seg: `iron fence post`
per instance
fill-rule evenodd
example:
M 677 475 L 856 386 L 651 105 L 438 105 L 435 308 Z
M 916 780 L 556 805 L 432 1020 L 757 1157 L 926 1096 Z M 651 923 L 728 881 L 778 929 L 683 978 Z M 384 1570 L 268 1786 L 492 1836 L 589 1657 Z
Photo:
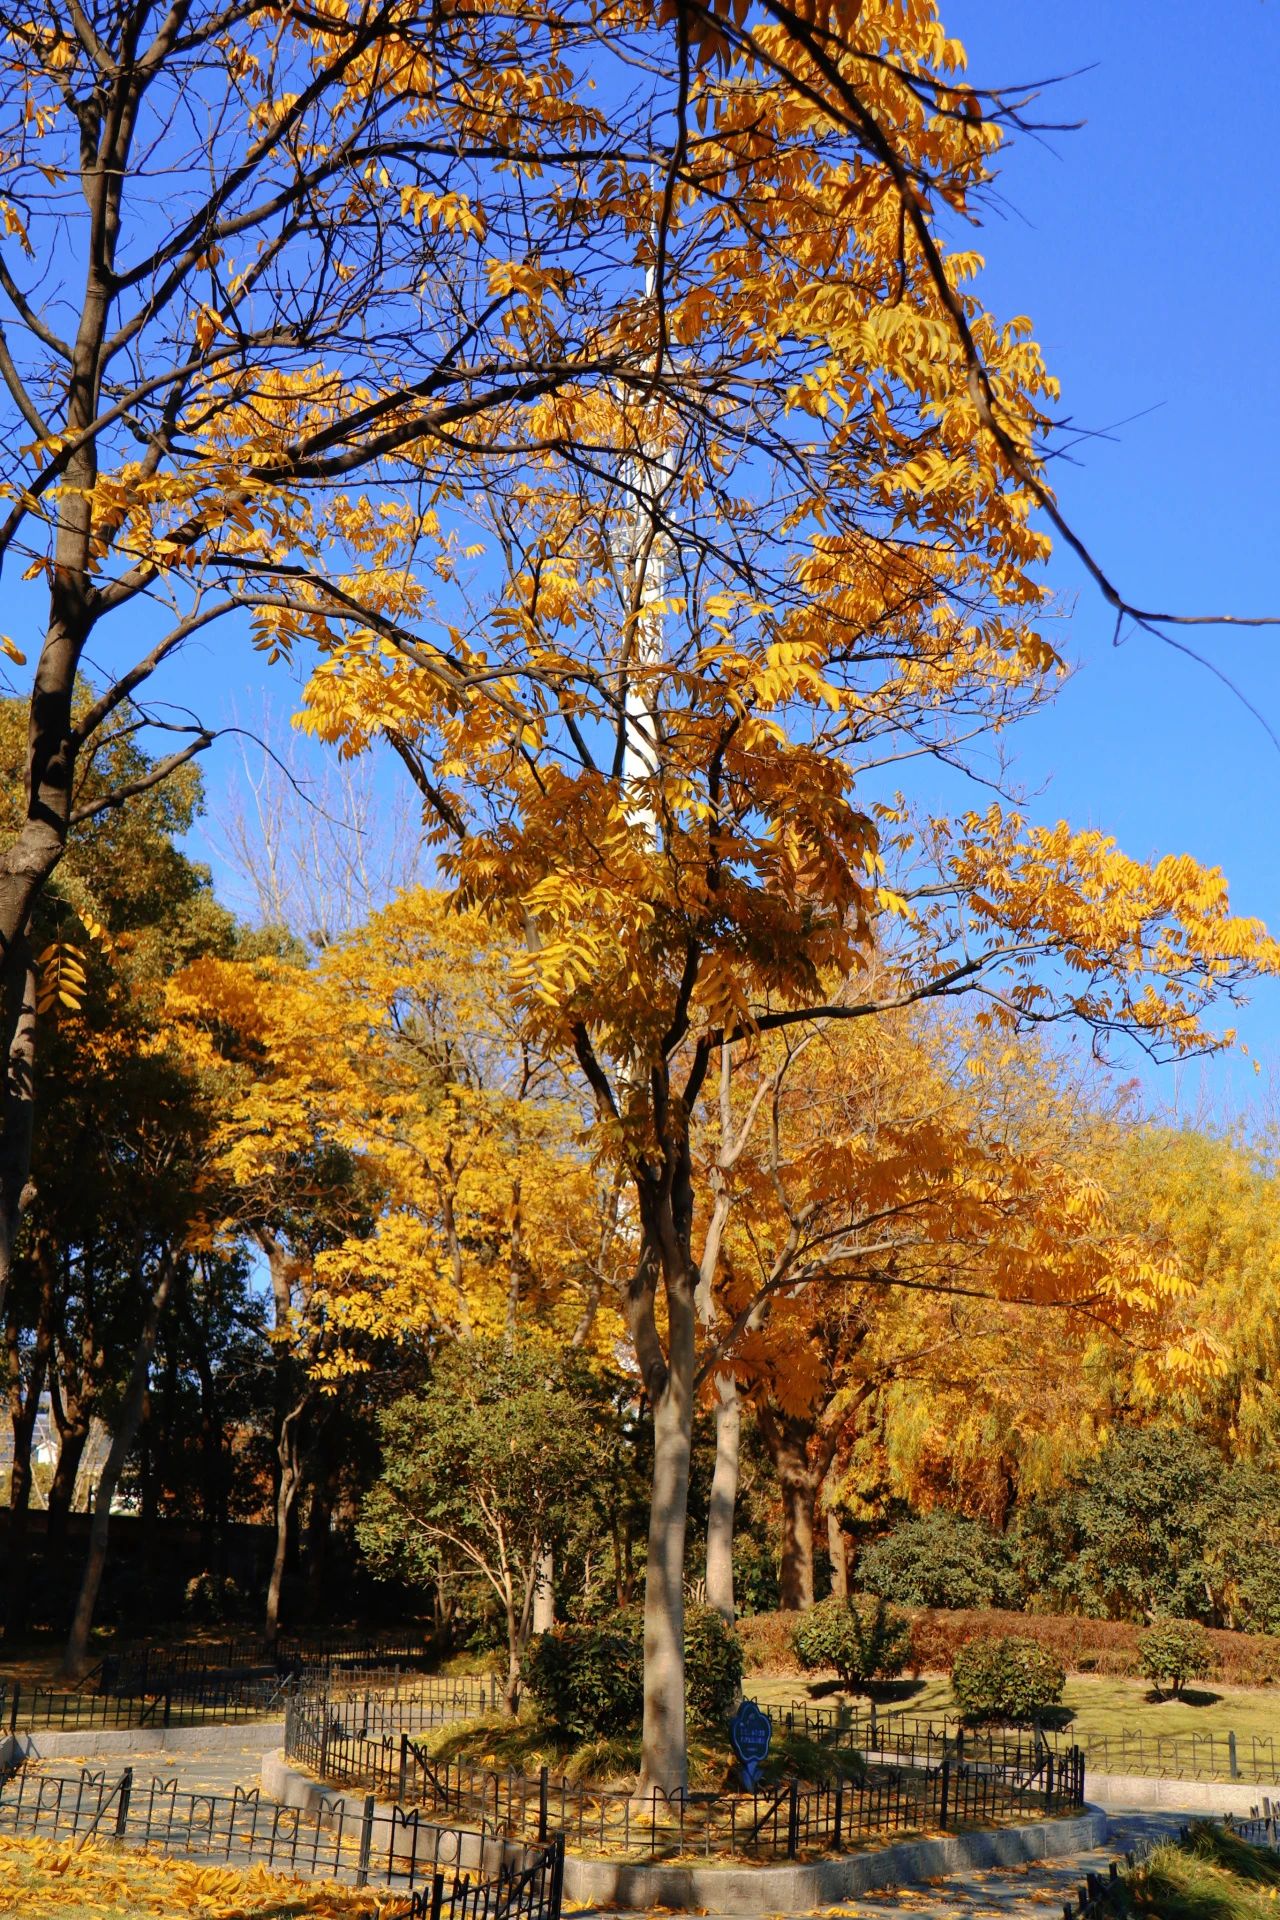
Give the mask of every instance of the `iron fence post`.
M 788 1803 L 787 1854 L 788 1859 L 796 1859 L 799 1841 L 799 1782 L 798 1777 L 793 1776 L 790 1783 Z
M 1054 1781 L 1054 1758 L 1051 1751 L 1046 1761 L 1045 1770 L 1045 1788 L 1044 1803 L 1046 1812 L 1051 1812 L 1053 1803 Z
M 433 1876 L 431 1892 L 430 1920 L 440 1920 L 443 1902 L 444 1884 L 444 1876 L 438 1873 Z
M 1237 1743 L 1235 1731 L 1231 1730 L 1228 1734 L 1229 1778 L 1235 1780 L 1239 1778 Z
M 540 1843 L 545 1843 L 547 1839 L 548 1817 L 548 1787 L 549 1775 L 547 1765 L 542 1765 L 539 1772 L 538 1838 Z
M 839 1851 L 842 1843 L 843 1799 L 844 1791 L 844 1784 L 843 1779 L 838 1779 L 835 1788 L 833 1850 Z
M 17 1719 L 20 1688 L 20 1683 L 16 1679 L 13 1684 L 10 1702 L 9 1721 L 9 1731 L 11 1735 L 15 1732 Z
M 400 1738 L 397 1797 L 399 1804 L 403 1805 L 405 1801 L 407 1776 L 408 1756 L 408 1733 L 402 1732 Z
M 117 1838 L 123 1838 L 126 1828 L 132 1789 L 133 1775 L 133 1767 L 125 1767 L 121 1777 L 118 1790 L 118 1800 L 115 1824 L 115 1834 Z
M 950 1762 L 945 1756 L 941 1762 L 940 1775 L 940 1802 L 939 1825 L 942 1830 L 946 1830 L 948 1815 L 948 1798 L 950 1779 Z
M 365 1887 L 368 1882 L 374 1819 L 375 1797 L 372 1793 L 365 1795 L 363 1806 L 358 1860 L 356 1872 L 356 1886 Z

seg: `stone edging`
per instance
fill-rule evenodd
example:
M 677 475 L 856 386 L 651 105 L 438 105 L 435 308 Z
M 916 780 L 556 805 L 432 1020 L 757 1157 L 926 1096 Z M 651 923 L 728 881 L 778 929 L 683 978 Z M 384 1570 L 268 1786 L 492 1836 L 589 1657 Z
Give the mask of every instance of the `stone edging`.
M 873 1888 L 922 1881 L 968 1869 L 982 1869 L 1083 1852 L 1102 1844 L 1109 1830 L 1106 1813 L 1087 1805 L 1080 1814 L 1012 1827 L 905 1841 L 832 1860 L 768 1867 L 668 1866 L 597 1860 L 570 1853 L 565 1858 L 565 1892 L 570 1899 L 601 1907 L 634 1911 L 658 1906 L 744 1916 L 802 1912 L 835 1903 Z M 334 1807 L 344 1795 L 325 1791 L 313 1778 L 288 1765 L 282 1750 L 264 1755 L 261 1777 L 263 1792 L 284 1804 L 310 1811 Z M 357 1796 L 346 1796 L 349 1813 L 355 1813 L 360 1803 Z
M 10 1756 L 39 1760 L 70 1756 L 89 1758 L 119 1755 L 125 1758 L 163 1752 L 252 1750 L 263 1751 L 279 1742 L 285 1729 L 283 1720 L 220 1723 L 172 1728 L 21 1730 L 0 1743 L 0 1765 Z
M 1087 1777 L 1090 1798 L 1107 1809 L 1148 1810 L 1167 1809 L 1180 1812 L 1228 1813 L 1247 1815 L 1252 1807 L 1260 1806 L 1263 1795 L 1277 1797 L 1277 1787 L 1246 1783 L 1180 1779 L 1167 1776 L 1109 1775 L 1089 1770 Z
M 918 1882 L 971 1869 L 984 1869 L 1086 1851 L 1104 1842 L 1109 1825 L 1102 1809 L 1087 1805 L 1080 1814 L 1006 1828 L 902 1841 L 838 1859 L 771 1867 L 666 1866 L 597 1861 L 566 1854 L 565 1891 L 573 1899 L 608 1908 L 640 1910 L 656 1906 L 702 1910 L 711 1914 L 758 1915 L 802 1912 L 837 1903 L 874 1888 Z

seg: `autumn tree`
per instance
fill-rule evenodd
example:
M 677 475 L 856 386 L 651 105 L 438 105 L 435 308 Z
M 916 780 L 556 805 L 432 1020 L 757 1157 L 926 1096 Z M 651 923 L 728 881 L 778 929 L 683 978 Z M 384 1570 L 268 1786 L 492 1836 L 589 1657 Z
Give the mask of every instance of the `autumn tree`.
M 1037 622 L 1047 538 L 1032 522 L 1054 387 L 1023 321 L 1002 325 L 962 286 L 979 266 L 970 253 L 944 258 L 929 208 L 969 209 L 999 134 L 972 98 L 931 9 L 861 8 L 827 52 L 795 52 L 795 22 L 754 26 L 735 69 L 704 14 L 688 76 L 691 180 L 663 175 L 634 201 L 638 384 L 565 388 L 530 408 L 530 448 L 497 471 L 482 435 L 458 436 L 456 486 L 483 492 L 444 532 L 399 547 L 408 581 L 360 634 L 309 629 L 327 654 L 307 688 L 306 724 L 350 754 L 388 737 L 407 762 L 457 895 L 523 944 L 511 971 L 515 1001 L 534 1044 L 574 1061 L 630 1192 L 641 1246 L 623 1304 L 656 1429 L 646 1595 L 646 1700 L 641 1791 L 685 1787 L 682 1612 L 688 1479 L 699 1342 L 693 1115 L 726 1050 L 820 1022 L 864 1019 L 920 1000 L 977 990 L 1008 1023 L 1072 1018 L 1173 1053 L 1203 1044 L 1205 1008 L 1277 956 L 1257 925 L 1232 918 L 1222 877 L 1186 859 L 1136 863 L 1101 834 L 1035 826 L 1001 803 L 934 822 L 884 802 L 889 767 L 928 753 L 963 763 L 970 745 L 1051 696 L 1060 664 Z M 479 526 L 499 564 L 491 597 L 449 591 L 452 556 Z M 425 651 L 446 645 L 475 671 L 463 688 Z M 902 165 L 917 185 L 904 229 Z M 868 108 L 860 125 L 846 111 L 850 89 Z
M 535 1325 L 593 1353 L 609 1340 L 615 1315 L 601 1304 L 620 1238 L 615 1185 L 599 1179 L 574 1141 L 580 1122 L 560 1077 L 519 1035 L 502 983 L 510 955 L 478 917 L 453 914 L 439 894 L 414 890 L 320 953 L 312 965 L 270 954 L 196 962 L 170 985 L 168 1009 L 193 1061 L 224 1077 L 225 1100 L 215 1138 L 212 1178 L 224 1185 L 226 1218 L 261 1247 L 271 1277 L 277 1386 L 277 1541 L 268 1595 L 268 1632 L 277 1629 L 287 1534 L 313 1433 L 333 1397 L 354 1393 L 388 1345 L 519 1336 Z
M 1079 1084 L 1045 1048 L 916 1011 L 853 1027 L 812 1026 L 801 1044 L 754 1069 L 770 1088 L 769 1125 L 738 1169 L 719 1292 L 733 1360 L 777 1469 L 783 1509 L 782 1605 L 799 1609 L 812 1604 L 816 1500 L 841 1452 L 856 1456 L 859 1435 L 879 1427 L 901 1478 L 899 1492 L 927 1490 L 929 1462 L 970 1486 L 979 1474 L 994 1488 L 1028 1425 L 1054 1429 L 1054 1376 L 1080 1373 L 1090 1347 L 1126 1355 L 1152 1395 L 1215 1370 L 1215 1343 L 1178 1334 L 1177 1315 L 1192 1284 L 1159 1235 L 1130 1222 L 1128 1205 L 1108 1176 L 1117 1131 L 1092 1103 L 1096 1079 Z M 914 1483 L 905 1471 L 912 1425 L 918 1455 Z M 1016 1353 L 1044 1366 L 1034 1389 Z M 833 1566 L 839 1579 L 843 1547 L 832 1530 Z
M 210 724 L 169 706 L 125 707 L 152 698 L 153 677 L 197 637 L 251 621 L 268 649 L 310 617 L 364 631 L 396 576 L 381 574 L 407 529 L 435 525 L 432 488 L 452 489 L 456 436 L 481 431 L 499 465 L 535 433 L 528 406 L 567 384 L 638 381 L 630 337 L 635 214 L 630 183 L 656 169 L 674 192 L 691 168 L 684 136 L 661 126 L 662 101 L 683 98 L 681 35 L 640 8 L 568 18 L 556 9 L 499 6 L 450 16 L 410 0 L 304 13 L 261 0 L 230 10 L 212 0 L 94 0 L 94 4 L 7 8 L 0 30 L 0 315 L 0 390 L 8 472 L 0 490 L 0 557 L 30 585 L 16 602 L 22 631 L 2 643 L 13 666 L 32 656 L 22 808 L 0 851 L 1 1040 L 7 1065 L 0 1160 L 0 1290 L 23 1206 L 34 1067 L 32 909 L 76 832 L 138 790 L 130 778 L 89 800 L 84 766 L 125 729 L 150 727 L 149 786 L 209 744 Z M 404 486 L 381 537 L 373 537 L 344 488 Z M 332 527 L 352 526 L 364 588 L 320 563 Z M 77 711 L 75 681 L 90 648 L 119 667 Z M 461 688 L 469 676 L 447 646 L 430 657 Z M 638 97 L 627 76 L 650 57 L 653 89 Z

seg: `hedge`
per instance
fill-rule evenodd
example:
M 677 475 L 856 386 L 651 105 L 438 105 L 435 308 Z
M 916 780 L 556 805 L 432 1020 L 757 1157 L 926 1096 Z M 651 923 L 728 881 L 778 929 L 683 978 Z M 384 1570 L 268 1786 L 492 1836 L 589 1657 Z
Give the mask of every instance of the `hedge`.
M 973 1638 L 1024 1635 L 1053 1652 L 1068 1672 L 1139 1677 L 1142 1669 L 1137 1644 L 1143 1629 L 1139 1624 L 1071 1616 L 1036 1615 L 1000 1610 L 905 1609 L 912 1621 L 911 1671 L 950 1672 L 959 1647 Z M 1280 1683 L 1280 1637 L 1207 1629 L 1213 1664 L 1205 1677 L 1220 1684 L 1254 1686 Z M 797 1615 L 778 1612 L 745 1617 L 737 1623 L 748 1673 L 803 1674 L 792 1641 Z

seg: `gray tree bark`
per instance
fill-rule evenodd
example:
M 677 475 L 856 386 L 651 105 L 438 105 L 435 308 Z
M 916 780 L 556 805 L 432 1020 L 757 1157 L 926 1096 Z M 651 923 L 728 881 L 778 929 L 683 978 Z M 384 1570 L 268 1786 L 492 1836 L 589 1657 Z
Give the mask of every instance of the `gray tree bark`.
M 733 1568 L 733 1547 L 736 1498 L 738 1485 L 741 1412 L 736 1379 L 730 1372 L 716 1377 L 717 1397 L 715 1413 L 716 1454 L 711 1488 L 707 1528 L 706 1601 L 732 1626 L 735 1615 Z
M 834 1597 L 846 1598 L 849 1590 L 847 1546 L 843 1529 L 836 1511 L 829 1507 L 826 1514 L 826 1519 L 831 1572 L 831 1592 Z

